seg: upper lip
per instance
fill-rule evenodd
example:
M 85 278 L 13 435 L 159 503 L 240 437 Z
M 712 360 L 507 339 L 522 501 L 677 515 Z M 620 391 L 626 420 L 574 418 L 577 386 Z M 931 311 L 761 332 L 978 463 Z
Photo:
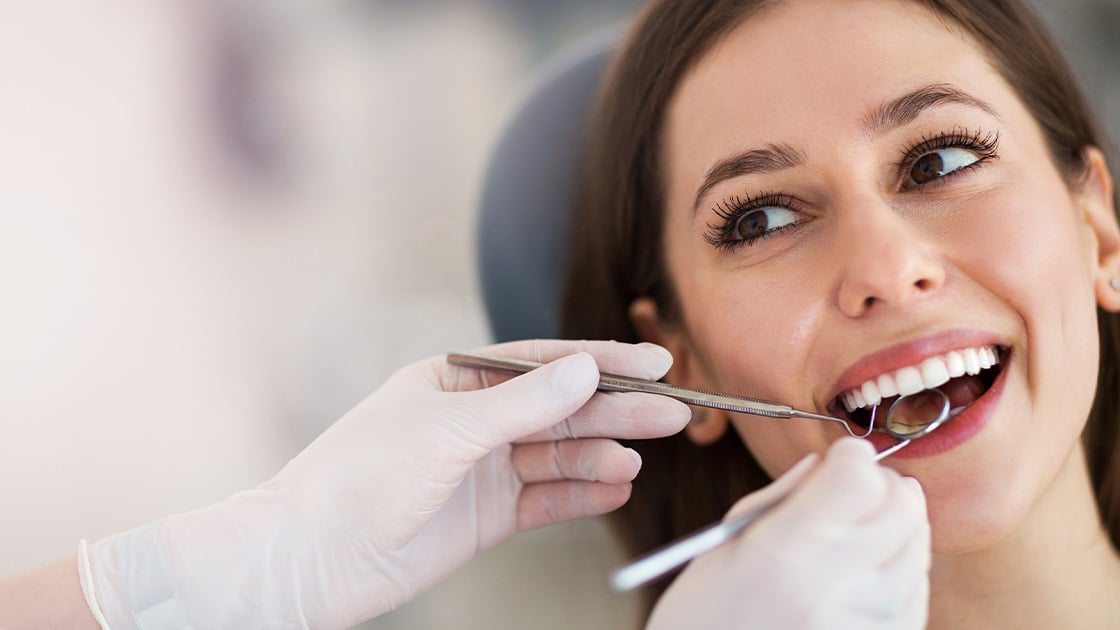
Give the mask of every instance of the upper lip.
M 916 365 L 927 358 L 966 348 L 989 345 L 1002 345 L 998 337 L 992 333 L 976 330 L 951 330 L 930 335 L 898 344 L 862 357 L 844 371 L 834 384 L 828 399 L 824 401 L 824 407 L 828 406 L 843 392 L 859 387 L 866 381 L 876 378 L 882 374 L 908 366 Z

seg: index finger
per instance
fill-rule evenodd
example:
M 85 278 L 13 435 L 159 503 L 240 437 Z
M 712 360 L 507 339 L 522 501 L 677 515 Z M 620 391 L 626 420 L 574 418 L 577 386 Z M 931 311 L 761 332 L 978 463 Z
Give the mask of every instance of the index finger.
M 517 441 L 525 443 L 570 439 L 595 438 L 633 439 L 646 439 L 663 437 L 677 433 L 685 427 L 691 418 L 691 412 L 687 405 L 670 398 L 654 394 L 631 392 L 596 392 L 583 407 L 561 422 Z
M 615 341 L 585 340 L 534 339 L 502 343 L 475 349 L 474 353 L 528 360 L 547 363 L 568 355 L 583 352 L 590 354 L 595 360 L 600 372 L 650 380 L 660 379 L 667 372 L 673 361 L 671 354 L 660 346 L 649 343 L 630 344 Z

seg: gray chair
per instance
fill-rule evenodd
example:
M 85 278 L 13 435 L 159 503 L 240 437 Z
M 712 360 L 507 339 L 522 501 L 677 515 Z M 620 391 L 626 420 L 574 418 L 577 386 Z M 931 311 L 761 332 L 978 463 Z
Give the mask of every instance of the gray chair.
M 498 341 L 557 336 L 559 328 L 559 311 L 568 234 L 568 217 L 585 137 L 585 128 L 599 81 L 621 37 L 622 28 L 613 28 L 594 35 L 545 62 L 500 136 L 490 159 L 481 196 L 477 242 L 482 291 L 493 337 Z

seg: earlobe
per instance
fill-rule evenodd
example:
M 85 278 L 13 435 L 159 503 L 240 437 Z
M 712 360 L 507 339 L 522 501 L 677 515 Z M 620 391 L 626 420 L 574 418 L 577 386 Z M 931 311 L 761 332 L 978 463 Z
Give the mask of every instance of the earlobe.
M 721 410 L 694 408 L 693 418 L 685 429 L 685 433 L 692 442 L 700 447 L 712 444 L 718 441 L 726 434 L 730 421 L 726 413 Z
M 1120 225 L 1117 220 L 1114 192 L 1114 185 L 1107 162 L 1102 152 L 1097 147 L 1087 147 L 1085 151 L 1087 172 L 1080 191 L 1080 202 L 1086 222 L 1095 238 L 1096 250 L 1094 289 L 1098 303 L 1103 309 L 1114 312 L 1120 311 Z
M 657 304 L 651 298 L 641 297 L 632 302 L 629 309 L 629 318 L 641 340 L 658 344 L 666 348 L 674 357 L 673 365 L 664 379 L 668 382 L 681 386 L 705 389 L 694 367 L 694 352 L 690 340 L 679 326 L 662 320 Z M 730 423 L 727 413 L 719 410 L 711 409 L 693 408 L 693 419 L 684 431 L 691 441 L 698 445 L 708 445 L 721 439 L 726 432 Z
M 1095 289 L 1098 305 L 1103 309 L 1110 312 L 1120 312 L 1120 275 L 1114 275 L 1106 281 L 1098 278 Z

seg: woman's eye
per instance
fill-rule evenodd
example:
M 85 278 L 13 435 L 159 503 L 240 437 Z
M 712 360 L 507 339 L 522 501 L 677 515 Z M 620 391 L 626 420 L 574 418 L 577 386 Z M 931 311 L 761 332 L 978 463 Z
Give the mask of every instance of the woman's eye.
M 981 158 L 969 150 L 958 148 L 946 148 L 927 153 L 918 158 L 910 170 L 910 177 L 913 183 L 919 185 L 926 184 L 960 169 L 967 167 L 978 162 Z
M 736 239 L 750 242 L 778 229 L 795 224 L 797 217 L 794 211 L 787 208 L 777 207 L 768 207 L 752 211 L 744 215 L 737 220 L 734 230 L 734 235 Z

